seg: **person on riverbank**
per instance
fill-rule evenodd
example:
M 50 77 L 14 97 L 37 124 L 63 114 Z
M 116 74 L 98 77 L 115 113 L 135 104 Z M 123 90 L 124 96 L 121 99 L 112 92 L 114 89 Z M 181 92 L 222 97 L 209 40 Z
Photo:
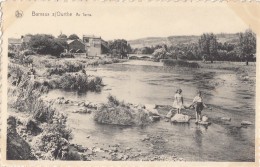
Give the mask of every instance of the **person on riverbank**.
M 204 104 L 203 100 L 202 93 L 201 91 L 198 91 L 197 96 L 195 96 L 194 100 L 193 98 L 193 103 L 189 106 L 192 107 L 192 106 L 195 107 L 196 117 L 196 123 L 200 122 L 202 117 L 201 118 L 201 113 L 204 108 L 204 107 L 208 107 Z
M 177 114 L 180 114 L 181 112 L 182 107 L 183 109 L 183 102 L 182 89 L 177 89 L 176 94 L 175 93 L 174 98 L 173 107 L 177 109 Z

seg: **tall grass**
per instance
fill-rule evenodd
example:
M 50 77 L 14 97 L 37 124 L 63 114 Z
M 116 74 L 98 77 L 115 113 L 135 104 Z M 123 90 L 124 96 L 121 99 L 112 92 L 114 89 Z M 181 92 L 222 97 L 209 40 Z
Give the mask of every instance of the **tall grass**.
M 182 60 L 167 59 L 163 59 L 165 60 L 162 60 L 164 66 L 180 67 L 196 68 L 199 68 L 200 67 L 198 63 L 194 62 L 190 62 Z

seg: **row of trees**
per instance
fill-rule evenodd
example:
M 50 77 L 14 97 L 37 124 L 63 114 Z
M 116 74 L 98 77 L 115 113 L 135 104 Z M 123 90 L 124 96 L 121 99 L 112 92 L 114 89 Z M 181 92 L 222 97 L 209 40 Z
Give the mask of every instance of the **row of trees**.
M 199 45 L 200 52 L 205 60 L 210 60 L 212 64 L 214 60 L 225 60 L 246 61 L 247 66 L 249 61 L 254 61 L 256 52 L 256 36 L 251 30 L 247 30 L 243 33 L 239 33 L 239 41 L 236 45 L 232 44 L 225 43 L 223 44 L 217 42 L 217 39 L 215 35 L 211 33 L 212 34 L 203 34 L 200 38 L 198 43 Z
M 145 54 L 153 54 L 155 59 L 166 58 L 182 59 L 189 60 L 200 60 L 213 62 L 214 61 L 246 61 L 246 65 L 250 61 L 255 61 L 256 45 L 256 36 L 251 30 L 247 30 L 243 33 L 236 34 L 238 35 L 238 42 L 234 43 L 230 43 L 226 42 L 223 43 L 219 42 L 216 35 L 212 33 L 208 33 L 202 34 L 199 38 L 198 42 L 185 44 L 179 44 L 170 46 L 162 45 L 158 45 L 154 47 L 145 47 L 132 50 L 134 53 Z

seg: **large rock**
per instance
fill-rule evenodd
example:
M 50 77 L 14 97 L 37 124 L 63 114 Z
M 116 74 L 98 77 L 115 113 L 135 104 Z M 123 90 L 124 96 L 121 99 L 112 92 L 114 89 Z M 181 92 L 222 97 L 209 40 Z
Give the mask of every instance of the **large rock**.
M 20 136 L 19 135 L 16 130 L 16 120 L 13 116 L 9 117 L 7 121 L 8 125 L 7 130 L 7 159 L 10 160 L 32 160 L 36 159 L 31 153 L 31 149 L 29 144 Z
M 152 115 L 159 116 L 158 110 L 157 110 L 155 105 L 147 104 L 146 103 L 145 108 L 148 112 L 151 116 Z
M 166 118 L 170 119 L 171 117 L 172 119 L 173 113 L 173 111 L 171 110 L 167 113 Z
M 171 122 L 184 123 L 188 123 L 190 119 L 190 116 L 182 114 L 176 114 L 171 118 Z

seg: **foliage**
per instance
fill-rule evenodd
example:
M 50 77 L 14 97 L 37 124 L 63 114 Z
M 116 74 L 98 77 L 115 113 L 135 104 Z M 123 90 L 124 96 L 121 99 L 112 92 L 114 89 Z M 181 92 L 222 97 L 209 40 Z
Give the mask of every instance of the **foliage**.
M 18 65 L 10 63 L 8 66 L 8 78 L 10 82 L 14 85 L 18 85 L 23 81 L 27 81 L 29 77 L 27 74 L 28 72 L 26 68 L 20 65 Z
M 50 122 L 47 127 L 46 125 L 45 131 L 41 135 L 39 140 L 39 144 L 37 146 L 41 152 L 49 153 L 49 157 L 45 158 L 48 159 L 57 159 L 66 160 L 68 159 L 69 145 L 69 141 L 72 137 L 71 130 L 66 127 L 67 116 L 62 115 L 58 112 L 53 115 L 52 122 Z
M 31 37 L 29 42 L 28 45 L 30 49 L 39 54 L 49 54 L 54 56 L 58 56 L 63 52 L 66 47 L 67 49 L 67 44 L 65 40 L 57 39 L 52 36 L 53 35 L 41 34 L 36 34 Z
M 80 92 L 93 91 L 100 91 L 102 85 L 102 78 L 98 77 L 91 77 L 83 73 L 77 73 L 73 74 L 65 74 L 57 81 L 60 88 L 68 90 L 76 90 Z
M 108 98 L 108 103 L 104 104 L 95 112 L 94 119 L 96 121 L 99 123 L 106 124 L 127 125 L 129 126 L 134 125 L 136 125 L 141 126 L 149 124 L 151 121 L 150 117 L 149 119 L 149 114 L 146 112 L 144 108 L 137 108 L 130 104 L 125 104 L 123 101 L 121 102 L 116 99 L 116 97 L 109 95 Z
M 203 56 L 204 54 L 204 60 L 210 60 L 212 64 L 213 62 L 214 57 L 217 55 L 217 37 L 212 33 L 210 34 L 203 34 L 201 35 L 198 43 L 199 43 L 199 46 L 200 52 Z
M 120 102 L 115 96 L 110 95 L 106 98 L 108 99 L 108 103 L 115 104 L 113 105 L 117 106 L 121 103 Z
M 112 53 L 112 56 L 119 57 L 119 58 L 123 58 L 127 56 L 127 53 L 130 53 L 131 51 L 132 50 L 130 45 L 126 43 L 128 42 L 127 41 L 123 39 L 116 39 L 118 40 L 110 41 L 109 40 L 108 45 L 110 52 L 111 55 Z
M 11 90 L 8 91 L 14 99 L 14 102 L 11 103 L 10 106 L 22 112 L 27 112 L 32 114 L 35 119 L 41 122 L 48 122 L 52 116 L 54 112 L 54 110 L 51 106 L 51 105 L 46 103 L 40 98 L 42 94 L 48 92 L 48 88 L 40 83 L 31 81 L 26 70 L 22 66 L 16 65 L 9 65 L 9 81 L 16 84 L 13 84 L 17 87 L 16 88 L 14 92 L 10 92 Z
M 166 54 L 167 52 L 165 48 L 158 48 L 160 49 L 156 49 L 153 54 L 153 58 L 156 60 L 165 59 L 166 58 Z
M 61 75 L 67 72 L 79 72 L 79 71 L 84 69 L 85 67 L 86 66 L 82 63 L 78 61 L 69 61 L 63 60 L 61 61 L 56 62 L 52 63 L 49 63 L 45 62 L 45 67 L 49 68 L 47 70 L 47 71 L 49 75 L 53 75 L 53 74 L 57 75 Z
M 67 38 L 71 40 L 80 39 L 78 36 L 79 35 L 73 34 L 72 34 Z
M 11 58 L 15 58 L 16 53 L 12 51 L 8 51 L 8 57 Z
M 239 48 L 241 58 L 245 60 L 246 61 L 246 65 L 248 65 L 248 61 L 253 59 L 254 55 L 256 52 L 256 35 L 250 30 L 246 30 L 245 33 L 240 33 L 239 36 L 239 46 L 240 50 Z
M 61 33 L 58 37 L 60 39 L 67 39 L 67 35 Z
M 72 137 L 71 130 L 66 127 L 67 116 L 64 115 L 54 109 L 52 102 L 46 102 L 41 98 L 43 94 L 48 92 L 48 88 L 43 84 L 33 80 L 30 80 L 30 76 L 28 74 L 28 69 L 23 66 L 19 65 L 9 64 L 8 68 L 9 76 L 8 80 L 11 82 L 16 81 L 15 86 L 10 86 L 8 92 L 9 96 L 8 102 L 8 106 L 15 109 L 20 112 L 29 113 L 35 122 L 35 125 L 41 124 L 42 132 L 35 137 L 35 142 L 32 143 L 36 150 L 41 152 L 41 158 L 50 160 L 57 159 L 67 160 L 68 159 L 77 158 L 76 153 L 72 153 L 68 154 L 69 141 Z M 26 126 L 27 130 L 31 127 Z M 14 143 L 14 140 L 10 141 Z

